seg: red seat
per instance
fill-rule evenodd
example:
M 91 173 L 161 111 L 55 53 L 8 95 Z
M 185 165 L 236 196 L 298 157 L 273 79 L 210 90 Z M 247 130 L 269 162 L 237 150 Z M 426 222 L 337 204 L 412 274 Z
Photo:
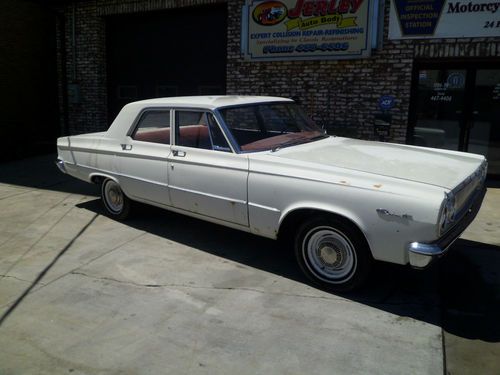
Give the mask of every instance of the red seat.
M 138 131 L 134 136 L 133 139 L 140 141 L 156 143 L 165 144 L 170 144 L 170 128 L 163 128 L 159 129 L 142 131 Z
M 178 145 L 183 146 L 206 149 L 212 149 L 208 128 L 206 125 L 189 125 L 180 127 L 177 143 Z M 170 144 L 170 128 L 161 128 L 163 129 L 147 130 L 143 130 L 136 133 L 133 138 L 136 140 L 140 141 L 164 144 Z
M 199 148 L 206 149 L 212 149 L 212 147 L 208 131 L 208 127 L 205 125 L 186 125 L 179 128 L 179 138 L 177 142 L 178 145 L 183 146 Z

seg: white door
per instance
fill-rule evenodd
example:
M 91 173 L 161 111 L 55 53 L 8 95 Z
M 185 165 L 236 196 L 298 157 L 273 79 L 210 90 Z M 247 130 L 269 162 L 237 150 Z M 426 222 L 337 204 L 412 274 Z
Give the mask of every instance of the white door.
M 119 174 L 121 187 L 130 198 L 163 205 L 171 205 L 168 189 L 168 175 L 167 168 L 168 156 L 171 150 L 170 141 L 170 110 L 155 110 L 151 109 L 143 112 L 134 130 L 121 141 L 120 151 L 117 155 L 117 167 Z
M 206 216 L 233 223 L 248 226 L 247 195 L 248 159 L 245 155 L 233 153 L 211 113 L 207 112 L 190 110 L 175 110 L 175 140 L 169 159 L 168 177 L 171 201 L 174 207 Z

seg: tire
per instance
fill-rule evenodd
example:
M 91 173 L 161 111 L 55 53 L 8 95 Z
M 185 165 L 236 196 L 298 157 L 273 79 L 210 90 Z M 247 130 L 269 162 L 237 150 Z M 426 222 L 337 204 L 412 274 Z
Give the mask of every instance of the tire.
M 107 214 L 111 217 L 118 220 L 125 220 L 130 214 L 131 206 L 131 202 L 129 198 L 124 194 L 118 183 L 113 180 L 109 179 L 105 179 L 101 186 L 101 198 L 105 209 Z
M 298 264 L 305 276 L 322 289 L 338 292 L 348 292 L 360 287 L 367 279 L 371 271 L 373 260 L 367 241 L 361 232 L 349 222 L 332 217 L 322 216 L 309 219 L 304 222 L 299 227 L 294 240 L 295 254 Z

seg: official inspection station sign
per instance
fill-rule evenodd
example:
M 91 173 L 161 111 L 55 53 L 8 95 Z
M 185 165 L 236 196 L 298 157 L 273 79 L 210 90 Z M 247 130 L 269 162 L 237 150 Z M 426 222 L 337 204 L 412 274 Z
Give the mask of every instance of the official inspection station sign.
M 479 37 L 500 37 L 500 0 L 395 0 L 391 0 L 389 24 L 389 39 L 412 39 L 443 38 Z
M 283 0 L 279 1 L 261 0 L 247 0 L 242 13 L 243 17 L 242 28 L 242 49 L 247 59 L 260 61 L 273 60 L 304 60 L 361 58 L 369 56 L 371 48 L 370 35 L 370 12 L 372 0 Z

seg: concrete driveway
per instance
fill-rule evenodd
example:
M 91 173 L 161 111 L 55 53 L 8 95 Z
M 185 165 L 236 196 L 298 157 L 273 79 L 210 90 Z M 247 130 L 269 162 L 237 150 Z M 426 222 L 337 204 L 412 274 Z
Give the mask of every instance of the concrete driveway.
M 370 285 L 360 292 L 346 296 L 326 293 L 309 286 L 299 272 L 287 251 L 278 249 L 274 242 L 153 208 L 141 207 L 134 218 L 122 224 L 103 216 L 97 188 L 60 174 L 53 165 L 54 155 L 0 165 L 0 374 L 357 374 L 498 374 L 500 370 L 500 326 L 497 319 L 500 314 L 500 189 L 490 189 L 479 216 L 448 257 L 430 270 L 419 272 L 404 267 L 380 265 Z

